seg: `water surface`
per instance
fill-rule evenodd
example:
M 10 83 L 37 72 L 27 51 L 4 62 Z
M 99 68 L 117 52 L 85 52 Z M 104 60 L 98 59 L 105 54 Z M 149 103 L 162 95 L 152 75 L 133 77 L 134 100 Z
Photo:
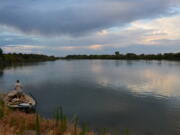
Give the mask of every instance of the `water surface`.
M 79 116 L 81 123 L 86 122 L 89 126 L 98 131 L 106 128 L 114 134 L 120 134 L 125 129 L 129 129 L 131 135 L 173 135 L 180 134 L 179 125 L 180 127 L 180 62 L 160 61 L 132 61 L 110 60 L 74 60 L 70 61 L 62 60 L 58 61 L 41 63 L 13 68 L 8 68 L 0 72 L 0 91 L 6 92 L 14 88 L 14 82 L 18 79 L 22 81 L 26 92 L 30 92 L 38 99 L 38 111 L 43 115 L 47 117 L 51 117 L 54 109 L 58 106 L 62 106 L 66 114 L 71 118 L 75 115 Z

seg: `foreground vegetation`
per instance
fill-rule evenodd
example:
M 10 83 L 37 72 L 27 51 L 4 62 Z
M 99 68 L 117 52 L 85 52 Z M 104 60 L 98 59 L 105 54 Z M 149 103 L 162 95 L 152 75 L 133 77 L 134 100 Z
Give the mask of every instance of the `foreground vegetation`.
M 0 67 L 10 66 L 20 64 L 32 62 L 36 62 L 49 61 L 57 60 L 58 58 L 59 57 L 49 56 L 38 54 L 31 54 L 13 53 L 3 54 L 3 52 L 1 48 L 0 50 Z
M 78 119 L 76 118 L 72 121 L 68 121 L 61 108 L 59 108 L 55 111 L 54 118 L 55 119 L 46 119 L 42 117 L 37 114 L 28 114 L 23 112 L 17 111 L 13 111 L 7 108 L 4 103 L 2 99 L 0 99 L 0 135 L 47 135 L 94 135 L 96 134 L 92 131 L 90 131 L 88 127 L 84 125 L 81 129 L 78 125 Z M 104 135 L 106 135 L 106 133 L 101 134 Z
M 53 119 L 47 119 L 42 117 L 37 113 L 33 113 L 29 114 L 27 113 L 9 109 L 4 103 L 3 99 L 5 95 L 0 93 L 0 135 L 111 135 L 105 129 L 101 132 L 97 134 L 92 130 L 90 130 L 86 124 L 83 124 L 80 128 L 78 119 L 76 116 L 72 121 L 68 120 L 61 107 L 57 108 L 54 113 L 53 117 L 55 118 Z M 129 134 L 128 130 L 125 130 L 124 135 L 128 135 Z
M 63 58 L 66 59 L 118 59 L 133 60 L 142 60 L 140 59 L 145 60 L 175 60 L 179 61 L 180 59 L 180 53 L 172 53 L 156 54 L 142 54 L 138 55 L 133 53 L 121 54 L 119 52 L 115 52 L 115 54 L 111 55 L 69 55 Z

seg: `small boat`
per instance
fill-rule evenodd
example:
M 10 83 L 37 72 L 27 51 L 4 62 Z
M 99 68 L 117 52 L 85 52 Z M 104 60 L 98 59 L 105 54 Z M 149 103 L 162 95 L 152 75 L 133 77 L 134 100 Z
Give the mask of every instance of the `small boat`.
M 32 112 L 33 111 L 34 113 L 36 106 L 36 100 L 31 96 L 23 92 L 19 95 L 20 94 L 16 91 L 14 90 L 10 92 L 5 96 L 4 101 L 7 106 L 12 109 L 17 109 L 28 112 Z

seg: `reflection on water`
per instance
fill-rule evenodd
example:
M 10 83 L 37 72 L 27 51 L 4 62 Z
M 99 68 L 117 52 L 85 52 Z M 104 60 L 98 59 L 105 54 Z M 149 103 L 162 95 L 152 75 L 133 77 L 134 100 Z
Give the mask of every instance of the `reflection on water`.
M 131 89 L 137 92 L 138 92 L 142 93 L 143 91 L 146 92 L 151 92 L 159 94 L 165 96 L 180 96 L 178 94 L 179 85 L 178 85 L 180 78 L 177 74 L 173 73 L 175 74 L 169 73 L 159 72 L 155 70 L 150 70 L 148 69 L 141 72 L 141 76 L 143 76 L 144 80 L 142 83 L 134 84 L 133 83 L 128 86 Z
M 62 61 L 50 62 L 46 62 L 42 64 L 34 65 L 6 69 L 0 77 L 1 91 L 7 91 L 11 89 L 16 79 L 19 79 L 23 82 L 26 92 L 30 92 L 38 99 L 38 110 L 43 116 L 51 117 L 53 111 L 57 106 L 62 105 L 65 111 L 71 119 L 76 113 L 80 118 L 81 122 L 87 122 L 92 127 L 98 130 L 101 129 L 106 128 L 114 134 L 122 133 L 124 129 L 128 128 L 133 135 L 151 135 L 156 134 L 160 135 L 179 134 L 180 118 L 180 93 L 179 89 L 180 75 L 180 62 L 156 61 L 130 61 L 108 60 L 76 60 L 70 61 L 60 60 Z
M 3 75 L 3 71 L 1 69 L 0 71 L 0 77 L 4 76 Z

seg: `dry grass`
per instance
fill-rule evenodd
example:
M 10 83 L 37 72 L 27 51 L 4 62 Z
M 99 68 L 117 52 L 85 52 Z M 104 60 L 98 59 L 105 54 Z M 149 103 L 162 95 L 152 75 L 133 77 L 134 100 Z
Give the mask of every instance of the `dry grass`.
M 77 122 L 73 123 L 74 122 L 63 121 L 66 119 L 59 119 L 57 125 L 57 120 L 43 118 L 38 115 L 34 114 L 28 114 L 23 112 L 17 111 L 13 111 L 8 108 L 4 105 L 1 104 L 0 107 L 1 110 L 3 110 L 3 117 L 0 118 L 0 135 L 44 135 L 94 135 L 96 134 L 92 131 L 87 130 L 84 128 L 79 128 L 79 126 L 77 126 Z M 38 134 L 37 130 L 37 126 L 39 127 L 40 133 Z M 38 119 L 38 126 L 37 123 L 37 117 Z
M 5 95 L 6 94 L 0 93 L 0 99 L 2 99 Z

